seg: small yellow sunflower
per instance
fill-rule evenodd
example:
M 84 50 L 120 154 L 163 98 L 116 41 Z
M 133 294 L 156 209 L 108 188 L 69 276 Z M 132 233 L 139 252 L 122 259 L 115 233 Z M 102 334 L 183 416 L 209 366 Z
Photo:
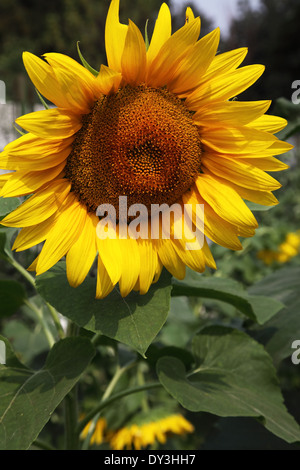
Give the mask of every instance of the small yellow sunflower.
M 163 418 L 144 423 L 139 425 L 135 424 L 123 428 L 114 433 L 110 440 L 110 445 L 113 450 L 133 449 L 140 450 L 156 443 L 164 444 L 166 441 L 169 434 L 183 435 L 187 433 L 192 433 L 194 429 L 193 425 L 180 414 L 173 414 Z
M 198 272 L 203 272 L 206 266 L 216 268 L 206 240 L 201 243 L 196 239 L 192 250 L 188 244 L 197 228 L 212 241 L 233 250 L 242 249 L 239 237 L 254 236 L 257 222 L 243 199 L 266 205 L 275 205 L 278 201 L 271 192 L 281 185 L 265 171 L 283 170 L 287 166 L 273 157 L 292 149 L 290 145 L 277 139 L 274 134 L 286 125 L 286 120 L 266 114 L 271 101 L 248 102 L 232 100 L 256 81 L 265 69 L 260 65 L 239 67 L 248 52 L 245 47 L 218 55 L 219 28 L 200 39 L 200 18 L 194 18 L 192 10 L 188 7 L 184 26 L 171 35 L 171 15 L 167 5 L 162 3 L 148 50 L 140 31 L 131 20 L 127 26 L 119 22 L 119 0 L 112 0 L 106 20 L 105 39 L 108 66 L 102 65 L 97 76 L 67 56 L 56 53 L 47 53 L 42 60 L 28 52 L 24 52 L 24 64 L 33 84 L 43 96 L 54 104 L 54 108 L 28 114 L 17 119 L 16 123 L 28 133 L 6 146 L 1 156 L 0 167 L 13 171 L 2 178 L 2 197 L 31 195 L 22 205 L 2 220 L 2 225 L 22 228 L 13 246 L 18 252 L 44 242 L 41 252 L 29 269 L 41 275 L 66 255 L 67 275 L 70 285 L 75 287 L 83 283 L 97 255 L 98 262 L 96 298 L 104 298 L 118 284 L 122 297 L 134 289 L 144 294 L 159 277 L 163 266 L 178 279 L 184 279 L 186 266 Z M 182 227 L 172 215 L 170 237 L 164 236 L 163 222 L 159 227 L 159 236 L 151 236 L 150 217 L 145 237 L 121 236 L 121 222 L 118 203 L 123 196 L 132 210 L 137 204 L 147 208 L 178 205 L 181 214 L 187 206 L 192 223 L 190 233 L 182 233 Z M 106 205 L 116 208 L 116 224 L 105 228 L 110 236 L 100 238 L 95 231 L 105 216 L 96 210 Z M 204 215 L 200 217 L 196 209 L 201 204 L 204 208 Z M 122 223 L 128 227 L 133 218 L 129 216 Z
M 93 445 L 101 445 L 104 441 L 105 443 L 105 435 L 107 428 L 107 422 L 105 418 L 100 417 L 96 422 L 90 439 L 90 444 Z M 93 424 L 91 420 L 84 428 L 80 436 L 82 438 L 80 439 L 85 439 L 88 435 L 91 429 L 91 427 Z
M 266 265 L 270 265 L 275 262 L 283 264 L 288 262 L 300 253 L 300 229 L 296 232 L 291 232 L 287 234 L 284 241 L 279 245 L 277 250 L 262 250 L 257 253 L 257 257 L 263 261 Z

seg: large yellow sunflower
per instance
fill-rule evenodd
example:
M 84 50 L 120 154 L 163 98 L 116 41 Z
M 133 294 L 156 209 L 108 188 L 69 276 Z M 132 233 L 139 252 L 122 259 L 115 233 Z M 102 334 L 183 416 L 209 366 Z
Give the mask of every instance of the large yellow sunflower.
M 273 156 L 289 151 L 291 146 L 272 135 L 286 125 L 286 120 L 265 114 L 271 101 L 248 102 L 232 100 L 260 77 L 264 69 L 261 65 L 239 67 L 248 52 L 243 48 L 216 55 L 219 41 L 219 28 L 199 40 L 200 21 L 188 7 L 185 25 L 171 35 L 171 15 L 167 5 L 162 3 L 148 50 L 140 31 L 131 20 L 127 26 L 119 22 L 119 0 L 112 0 L 106 21 L 105 38 L 108 66 L 102 65 L 97 76 L 69 57 L 56 53 L 45 54 L 43 60 L 28 52 L 24 52 L 24 63 L 30 78 L 41 94 L 54 104 L 54 108 L 25 115 L 15 121 L 28 133 L 6 146 L 1 156 L 0 167 L 13 172 L 2 177 L 2 197 L 31 195 L 24 203 L 0 222 L 6 226 L 22 228 L 13 246 L 18 252 L 44 242 L 42 250 L 30 269 L 38 275 L 45 272 L 65 256 L 69 283 L 75 287 L 83 282 L 98 255 L 96 298 L 103 298 L 118 284 L 122 297 L 134 289 L 144 294 L 159 277 L 164 265 L 176 278 L 184 279 L 186 266 L 199 272 L 216 265 L 205 240 L 189 249 L 187 242 L 191 237 L 184 232 L 182 236 L 176 233 L 182 227 L 173 220 L 170 237 L 120 237 L 120 220 L 114 228 L 114 235 L 101 240 L 95 231 L 99 221 L 96 211 L 100 205 L 108 204 L 116 208 L 117 222 L 119 196 L 127 196 L 128 205 L 142 204 L 147 208 L 153 205 L 178 204 L 183 213 L 184 204 L 191 209 L 192 229 L 199 227 L 210 240 L 233 250 L 241 249 L 240 237 L 251 237 L 255 232 L 257 222 L 243 199 L 266 205 L 273 205 L 278 202 L 271 192 L 279 188 L 279 183 L 265 172 L 281 170 L 287 167 Z M 195 208 L 204 204 L 204 217 L 199 217 Z

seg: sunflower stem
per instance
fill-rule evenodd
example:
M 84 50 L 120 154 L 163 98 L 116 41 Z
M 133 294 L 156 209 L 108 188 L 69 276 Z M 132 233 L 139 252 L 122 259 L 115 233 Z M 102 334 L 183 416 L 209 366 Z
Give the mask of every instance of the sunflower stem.
M 64 399 L 65 423 L 65 450 L 79 450 L 79 437 L 76 431 L 78 416 L 78 411 L 77 386 L 75 386 Z
M 60 339 L 62 339 L 65 337 L 65 333 L 59 319 L 59 317 L 56 311 L 52 305 L 47 302 L 45 302 L 47 306 L 49 312 L 51 316 L 58 333 Z
M 31 284 L 34 289 L 36 289 L 35 281 L 33 277 L 21 264 L 12 257 L 8 257 L 7 260 L 14 268 L 18 270 L 21 275 Z
M 35 279 L 31 275 L 16 259 L 12 257 L 8 257 L 7 259 L 10 264 L 30 283 L 32 287 L 36 290 L 36 288 Z M 63 329 L 56 311 L 52 306 L 52 305 L 45 301 L 45 303 L 48 308 L 48 309 L 58 333 L 59 338 L 61 339 L 65 337 L 65 334 Z M 38 315 L 39 319 L 44 322 L 44 318 L 40 316 L 42 315 Z M 35 308 L 35 313 L 37 313 L 38 308 L 34 306 Z M 44 323 L 42 325 L 44 328 Z M 32 308 L 32 305 L 29 307 Z
M 131 362 L 126 365 L 122 367 L 118 365 L 115 372 L 104 393 L 100 401 L 100 405 L 102 403 L 109 398 L 121 376 L 130 368 L 134 366 L 137 363 L 133 362 Z M 91 421 L 91 425 L 89 429 L 88 433 L 84 441 L 82 446 L 82 450 L 87 450 L 93 433 L 97 422 L 101 415 L 101 411 L 94 415 L 94 416 Z
M 148 29 L 148 24 L 149 20 L 147 18 L 145 26 L 145 43 L 146 51 L 148 51 L 149 47 L 150 43 L 149 45 Z
M 153 389 L 163 387 L 158 381 L 153 383 L 149 383 L 142 386 L 133 387 L 133 388 L 125 390 L 114 395 L 103 401 L 89 413 L 85 417 L 78 425 L 77 432 L 79 435 L 86 425 L 92 420 L 95 415 L 116 401 L 122 398 L 132 394 Z
M 145 380 L 143 371 L 141 366 L 143 366 L 143 364 L 140 364 L 140 367 L 138 367 L 137 372 L 137 381 L 139 386 L 144 386 L 145 384 Z M 146 394 L 143 398 L 141 405 L 143 412 L 148 413 L 149 413 L 150 410 L 148 400 Z
M 78 423 L 78 388 L 77 383 L 70 392 L 65 396 L 64 401 L 65 432 L 65 450 L 79 450 L 79 435 L 76 431 Z M 67 327 L 67 336 L 69 337 L 78 335 L 79 329 L 77 325 L 70 321 Z
M 55 340 L 43 315 L 42 309 L 38 308 L 35 304 L 27 299 L 24 299 L 24 304 L 34 312 L 44 332 L 46 338 L 51 349 L 55 343 Z

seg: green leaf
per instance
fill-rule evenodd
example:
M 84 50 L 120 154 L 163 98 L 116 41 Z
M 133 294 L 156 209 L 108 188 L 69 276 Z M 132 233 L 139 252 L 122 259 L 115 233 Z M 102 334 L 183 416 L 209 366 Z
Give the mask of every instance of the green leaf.
M 43 105 L 45 109 L 49 109 L 49 105 L 46 102 L 43 97 L 36 88 L 35 90 L 40 100 L 42 105 Z
M 246 204 L 251 211 L 268 211 L 274 208 L 274 206 L 266 206 L 251 202 L 247 201 L 245 201 Z
M 167 391 L 184 407 L 191 411 L 198 412 L 208 412 L 223 417 L 235 416 L 254 417 L 259 418 L 266 428 L 274 434 L 290 443 L 300 441 L 300 428 L 294 419 L 286 410 L 280 390 L 274 367 L 271 359 L 262 346 L 244 333 L 233 329 L 220 326 L 214 326 L 203 329 L 193 340 L 193 352 L 196 364 L 196 369 L 188 375 L 182 362 L 176 358 L 168 357 L 161 358 L 157 364 L 157 371 L 159 379 Z
M 16 231 L 17 230 L 16 228 L 12 228 L 0 227 L 0 258 L 4 260 L 12 259 L 13 257 L 11 249 L 11 239 L 13 235 Z
M 145 29 L 145 41 L 146 51 L 148 51 L 150 43 L 149 44 L 148 28 L 149 19 L 146 20 Z
M 13 125 L 14 129 L 22 136 L 26 134 L 26 132 L 20 129 L 15 125 Z
M 240 283 L 232 280 L 219 278 L 214 276 L 209 278 L 205 277 L 199 277 L 199 281 L 191 280 L 188 283 L 175 280 L 173 280 L 173 285 L 172 296 L 192 296 L 220 300 L 232 305 L 252 320 L 257 322 L 262 325 L 270 318 L 283 308 L 283 304 L 279 301 L 262 295 L 250 295 L 245 291 Z
M 22 369 L 27 369 L 20 361 L 16 355 L 10 343 L 7 338 L 1 335 L 0 336 L 0 340 L 4 342 L 5 344 L 6 361 L 5 364 L 8 367 Z M 0 374 L 1 376 L 1 371 Z
M 162 344 L 171 346 L 175 345 L 181 348 L 185 348 L 194 334 L 199 328 L 199 318 L 194 314 L 187 297 L 171 297 L 170 311 L 165 325 L 159 334 L 158 339 Z
M 19 198 L 17 197 L 11 197 L 5 198 L 1 197 L 0 200 L 0 217 L 2 218 L 14 210 L 19 206 L 21 202 Z
M 79 46 L 80 42 L 81 41 L 77 41 L 77 51 L 81 61 L 84 67 L 88 70 L 96 77 L 99 75 L 99 71 L 98 71 L 91 67 L 88 63 L 84 58 L 82 54 Z
M 6 280 L 0 280 L 0 318 L 8 317 L 15 313 L 18 309 L 23 303 L 26 296 L 26 292 L 22 285 L 16 281 Z
M 94 348 L 87 338 L 77 337 L 62 340 L 55 344 L 48 356 L 44 367 L 38 371 L 33 371 L 23 367 L 16 367 L 0 366 L 0 381 L 1 385 L 0 398 L 0 450 L 26 450 L 37 437 L 50 418 L 52 413 L 77 382 L 95 354 Z
M 292 355 L 293 351 L 291 348 L 293 341 L 300 339 L 300 299 L 299 295 L 300 287 L 300 267 L 292 267 L 278 270 L 250 288 L 249 292 L 258 295 L 265 294 L 276 300 L 284 303 L 285 308 L 280 310 L 280 312 L 266 323 L 263 328 L 258 328 L 254 329 L 257 339 L 265 344 L 266 349 L 273 358 L 276 364 L 284 359 Z
M 112 293 L 103 300 L 95 300 L 95 279 L 87 278 L 83 284 L 76 288 L 72 288 L 68 283 L 66 275 L 65 263 L 58 263 L 54 268 L 38 277 L 36 281 L 38 292 L 62 314 L 69 318 L 79 326 L 104 335 L 119 341 L 128 345 L 143 355 L 166 321 L 169 310 L 171 290 L 170 276 L 166 271 L 162 274 L 160 280 L 150 288 L 149 292 L 145 295 L 133 292 L 123 299 L 118 290 L 114 289 Z M 57 292 L 63 292 L 63 295 L 58 295 Z

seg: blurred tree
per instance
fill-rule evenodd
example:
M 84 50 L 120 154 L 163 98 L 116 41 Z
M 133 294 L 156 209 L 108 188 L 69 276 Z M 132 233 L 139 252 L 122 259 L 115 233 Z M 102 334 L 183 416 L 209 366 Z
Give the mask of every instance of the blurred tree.
M 83 54 L 93 67 L 99 68 L 101 63 L 106 63 L 104 43 L 104 34 L 105 22 L 110 0 L 53 0 L 45 2 L 38 0 L 1 0 L 0 7 L 1 26 L 0 33 L 0 78 L 6 82 L 8 97 L 20 101 L 25 98 L 24 83 L 30 84 L 24 74 L 24 69 L 21 58 L 22 52 L 27 50 L 40 56 L 46 52 L 62 52 L 78 60 L 76 44 L 79 39 Z M 133 3 L 129 0 L 121 0 L 120 17 L 122 22 L 128 23 L 128 18 L 132 18 L 144 32 L 146 19 L 149 19 L 149 29 L 151 29 L 161 4 L 161 0 L 138 0 Z
M 195 17 L 200 16 L 201 20 L 201 34 L 200 32 L 201 37 L 207 34 L 213 30 L 213 21 L 202 13 L 197 6 L 192 0 L 187 3 L 183 3 L 172 15 L 173 25 L 172 23 L 173 31 L 175 31 L 180 28 L 183 24 L 185 16 L 186 7 L 189 6 L 191 7 L 194 13 Z
M 8 99 L 32 103 L 36 98 L 34 91 L 25 72 L 21 58 L 23 50 L 27 50 L 39 56 L 46 52 L 60 52 L 68 55 L 78 60 L 76 44 L 79 39 L 83 55 L 94 68 L 99 68 L 101 63 L 106 63 L 104 39 L 105 22 L 110 0 L 53 0 L 45 3 L 39 0 L 1 0 L 0 7 L 1 26 L 0 33 L 0 78 L 6 82 Z M 129 0 L 122 0 L 120 7 L 120 21 L 128 24 L 128 18 L 132 18 L 144 34 L 146 20 L 149 20 L 148 30 L 150 38 L 162 0 L 138 0 L 133 3 Z M 185 4 L 180 10 L 172 13 L 174 31 L 184 24 Z M 202 17 L 202 34 L 208 32 L 210 21 Z M 199 14 L 196 7 L 192 4 L 195 14 Z M 171 2 L 167 0 L 166 3 L 170 6 Z
M 249 52 L 244 64 L 258 63 L 266 65 L 266 70 L 261 80 L 244 95 L 244 99 L 257 99 L 285 97 L 291 99 L 291 85 L 294 80 L 300 79 L 299 70 L 300 43 L 298 39 L 299 35 L 300 5 L 299 0 L 261 0 L 259 11 L 252 9 L 248 0 L 241 0 L 239 4 L 239 10 L 237 18 L 232 21 L 229 37 L 224 45 L 227 50 L 244 46 L 249 47 Z

